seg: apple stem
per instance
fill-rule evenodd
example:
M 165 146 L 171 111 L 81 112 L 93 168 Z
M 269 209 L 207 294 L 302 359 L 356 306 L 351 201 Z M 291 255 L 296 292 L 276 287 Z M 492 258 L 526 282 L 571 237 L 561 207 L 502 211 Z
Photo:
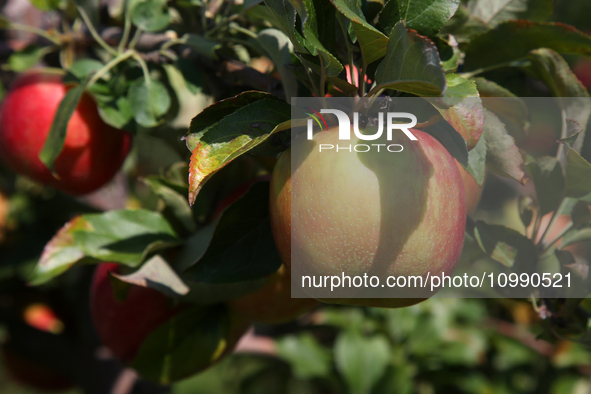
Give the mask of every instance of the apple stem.
M 88 16 L 82 7 L 77 6 L 77 10 L 87 26 L 91 35 L 100 46 L 112 55 L 116 56 L 118 55 L 117 51 L 107 44 L 98 33 L 91 22 Z
M 87 85 L 87 89 L 89 88 L 106 74 L 108 71 L 121 62 L 133 56 L 134 52 L 135 51 L 129 50 L 114 58 L 103 67 L 95 73 Z
M 129 5 L 129 0 L 124 0 L 124 28 L 122 36 L 117 49 L 118 53 L 122 54 L 128 42 L 131 28 L 131 18 L 130 13 L 128 9 Z
M 146 63 L 139 53 L 134 50 L 130 50 L 132 53 L 131 57 L 132 56 L 139 64 L 142 69 L 143 74 L 147 86 L 149 86 L 151 82 L 151 80 L 148 67 Z

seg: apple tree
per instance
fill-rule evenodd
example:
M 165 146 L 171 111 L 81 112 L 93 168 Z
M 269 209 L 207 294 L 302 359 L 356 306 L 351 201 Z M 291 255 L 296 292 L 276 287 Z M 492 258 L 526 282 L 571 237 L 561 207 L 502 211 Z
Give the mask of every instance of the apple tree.
M 378 252 L 387 254 L 383 273 L 419 275 L 461 268 L 506 274 L 516 267 L 529 279 L 546 272 L 570 278 L 582 288 L 588 288 L 591 241 L 591 138 L 586 137 L 591 109 L 589 93 L 591 46 L 589 6 L 585 0 L 171 0 L 9 0 L 0 19 L 1 94 L 0 121 L 0 392 L 13 393 L 54 390 L 90 393 L 285 393 L 482 392 L 555 393 L 589 389 L 591 304 L 586 293 L 573 296 L 534 291 L 520 298 L 501 292 L 489 297 L 439 298 L 292 298 L 292 256 L 306 256 L 310 270 L 339 270 L 338 261 L 354 254 L 359 261 L 374 261 Z M 297 98 L 347 98 L 357 104 L 414 99 L 425 105 L 413 130 L 422 147 L 407 151 L 413 160 L 405 164 L 393 158 L 376 173 L 389 187 L 356 170 L 375 159 L 340 160 L 341 156 L 298 155 L 291 142 L 302 123 L 292 117 Z M 369 203 L 371 208 L 350 213 L 318 185 L 322 183 L 353 203 Z M 300 227 L 291 222 L 296 217 L 321 213 L 326 222 Z M 327 143 L 336 143 L 336 123 L 317 134 Z M 347 266 L 357 275 L 368 266 Z M 295 159 L 305 170 L 292 172 Z M 541 97 L 548 106 L 533 105 Z

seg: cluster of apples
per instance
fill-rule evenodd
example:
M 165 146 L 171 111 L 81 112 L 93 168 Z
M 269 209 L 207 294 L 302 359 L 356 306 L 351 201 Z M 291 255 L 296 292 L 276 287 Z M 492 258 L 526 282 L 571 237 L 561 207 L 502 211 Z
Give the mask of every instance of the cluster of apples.
M 480 198 L 481 188 L 436 139 L 420 130 L 412 130 L 419 142 L 409 146 L 407 155 L 351 155 L 311 154 L 304 156 L 289 149 L 281 155 L 272 174 L 270 200 L 272 230 L 283 264 L 277 272 L 268 277 L 265 285 L 252 293 L 228 302 L 229 311 L 246 321 L 275 324 L 292 320 L 318 306 L 320 301 L 309 298 L 291 298 L 291 255 L 304 256 L 308 269 L 321 272 L 326 267 L 343 268 L 341 258 L 354 249 L 362 259 L 347 261 L 350 276 L 368 271 L 377 263 L 387 275 L 422 275 L 427 271 L 434 273 L 453 270 L 462 250 L 467 212 L 472 211 Z M 84 94 L 69 123 L 64 148 L 56 160 L 54 174 L 37 158 L 45 142 L 59 104 L 70 87 L 62 82 L 61 74 L 45 70 L 35 70 L 19 76 L 4 101 L 0 113 L 0 157 L 14 171 L 72 195 L 82 195 L 96 190 L 109 181 L 121 166 L 130 148 L 131 136 L 126 132 L 114 129 L 102 121 L 91 96 Z M 154 329 L 178 314 L 183 309 L 172 305 L 168 297 L 152 289 L 132 285 L 123 301 L 115 297 L 110 275 L 118 271 L 118 264 L 104 263 L 97 267 L 91 290 L 91 312 L 99 337 L 118 359 L 128 364 L 133 361 L 145 340 Z M 401 307 L 418 301 L 399 299 L 334 299 L 321 301 L 372 306 Z M 319 219 L 309 228 L 292 228 L 291 218 L 293 213 Z M 325 143 L 335 143 L 339 133 L 328 129 L 317 136 Z M 241 336 L 233 334 L 228 340 L 228 349 L 232 348 Z M 384 236 L 388 239 L 389 249 L 382 251 Z M 292 184 L 299 195 L 292 201 Z M 292 173 L 291 162 L 301 163 Z M 364 210 L 352 212 L 362 204 Z

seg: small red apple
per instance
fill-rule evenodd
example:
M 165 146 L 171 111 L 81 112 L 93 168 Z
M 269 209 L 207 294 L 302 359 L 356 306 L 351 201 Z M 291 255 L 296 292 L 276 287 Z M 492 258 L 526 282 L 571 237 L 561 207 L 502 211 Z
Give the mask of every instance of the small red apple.
M 29 325 L 39 330 L 56 334 L 62 332 L 64 328 L 64 323 L 58 317 L 49 305 L 42 303 L 33 303 L 26 307 L 23 312 L 23 320 Z
M 96 269 L 91 288 L 91 312 L 96 331 L 103 344 L 110 349 L 116 358 L 125 364 L 136 366 L 139 360 L 138 372 L 144 375 L 147 367 L 150 380 L 166 379 L 160 383 L 169 383 L 205 369 L 217 362 L 231 352 L 243 333 L 247 330 L 249 322 L 231 313 L 226 309 L 215 309 L 215 313 L 220 312 L 219 331 L 212 332 L 211 319 L 217 319 L 209 314 L 213 309 L 191 307 L 187 305 L 174 306 L 171 299 L 159 292 L 149 288 L 131 285 L 123 301 L 116 299 L 110 276 L 110 272 L 117 273 L 119 265 L 112 263 L 102 263 Z M 179 365 L 170 367 L 170 376 L 164 378 L 154 375 L 161 373 L 151 368 L 160 368 L 149 363 L 141 364 L 142 356 L 149 354 L 150 360 L 164 360 L 168 355 L 168 346 L 148 347 L 147 353 L 142 353 L 144 343 L 153 332 L 181 312 L 188 312 L 194 310 L 196 314 L 192 323 L 198 326 L 191 328 L 191 339 L 184 342 L 185 348 L 181 349 L 193 358 L 187 361 L 188 368 Z M 195 332 L 202 321 L 204 325 L 203 332 Z M 162 340 L 166 344 L 170 338 L 163 336 Z M 187 329 L 184 325 L 180 330 Z M 184 335 L 190 334 L 184 331 Z
M 49 170 L 38 158 L 50 130 L 57 108 L 70 87 L 62 82 L 61 74 L 41 69 L 36 69 L 20 75 L 4 99 L 0 112 L 0 158 L 14 171 L 73 195 L 87 194 L 99 188 L 108 182 L 120 168 L 130 148 L 131 138 L 129 133 L 115 129 L 103 122 L 98 113 L 95 103 L 87 93 L 83 95 L 68 124 L 66 137 L 63 149 L 53 165 L 58 178 L 54 177 Z
M 96 268 L 92 283 L 91 294 L 91 311 L 95 328 L 102 343 L 110 349 L 118 360 L 126 364 L 132 363 L 142 344 L 151 332 L 157 327 L 176 314 L 180 310 L 172 305 L 168 297 L 153 289 L 131 285 L 124 301 L 120 301 L 116 299 L 110 276 L 110 272 L 117 273 L 120 265 L 113 263 L 102 263 Z
M 393 141 L 380 141 L 404 146 L 403 152 L 393 153 L 372 151 L 364 153 L 337 152 L 336 149 L 319 151 L 320 144 L 332 145 L 343 144 L 338 138 L 338 129 L 331 129 L 317 134 L 309 149 L 290 149 L 282 154 L 273 173 L 270 210 L 273 233 L 283 261 L 288 266 L 292 265 L 292 255 L 297 259 L 300 272 L 313 275 L 380 275 L 383 284 L 388 276 L 418 276 L 451 274 L 462 252 L 466 218 L 465 198 L 461 176 L 449 152 L 434 138 L 420 130 L 411 130 L 419 141 L 410 141 L 402 134 L 393 136 Z M 369 306 L 398 307 L 418 302 L 420 298 L 369 299 L 365 298 L 323 299 L 321 301 Z M 353 137 L 347 144 L 365 143 Z M 294 217 L 298 218 L 297 223 L 291 223 Z M 291 169 L 292 162 L 297 166 Z

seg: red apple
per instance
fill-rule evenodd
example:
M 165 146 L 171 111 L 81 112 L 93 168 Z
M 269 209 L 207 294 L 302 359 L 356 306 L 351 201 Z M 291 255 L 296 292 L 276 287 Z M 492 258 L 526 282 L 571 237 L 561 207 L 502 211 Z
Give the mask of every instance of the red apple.
M 483 186 L 478 185 L 476 181 L 464 168 L 457 160 L 455 162 L 461 176 L 464 188 L 465 194 L 465 201 L 466 211 L 468 215 L 472 214 L 476 209 L 480 201 L 482 194 L 483 190 Z
M 591 89 L 591 60 L 584 58 L 577 61 L 572 68 L 572 70 L 584 86 Z
M 3 194 L 0 191 L 0 243 L 4 238 L 7 227 L 8 216 L 9 210 L 9 202 L 8 197 Z
M 117 273 L 119 265 L 112 263 L 102 263 L 96 269 L 91 288 L 91 312 L 96 331 L 103 344 L 111 350 L 115 357 L 125 364 L 135 364 L 137 358 L 142 356 L 142 347 L 147 338 L 159 327 L 179 313 L 188 311 L 189 306 L 182 305 L 174 306 L 171 299 L 154 289 L 131 285 L 123 302 L 116 299 L 110 276 L 111 272 Z M 193 336 L 191 341 L 185 341 L 188 348 L 180 351 L 191 352 L 191 349 L 196 349 L 188 363 L 191 367 L 176 366 L 165 379 L 175 380 L 187 377 L 190 373 L 196 373 L 210 366 L 231 352 L 250 323 L 224 309 L 223 321 L 219 323 L 223 332 L 211 332 L 213 317 L 207 314 L 214 309 L 195 309 L 195 323 L 204 322 L 205 326 L 200 337 Z M 148 352 L 153 359 L 164 359 L 167 346 L 161 347 L 148 348 Z M 146 372 L 143 368 L 149 369 L 148 378 L 156 379 L 154 368 L 159 368 L 149 363 L 139 368 L 140 375 Z M 193 327 L 191 334 L 196 334 Z M 154 352 L 163 352 L 161 355 Z M 168 338 L 162 338 L 164 342 Z
M 401 153 L 376 152 L 358 153 L 338 152 L 334 149 L 319 152 L 319 144 L 344 145 L 338 138 L 338 130 L 331 129 L 317 134 L 309 149 L 290 149 L 281 156 L 273 173 L 270 208 L 273 233 L 283 261 L 288 266 L 292 265 L 291 256 L 297 257 L 299 271 L 314 275 L 377 275 L 384 284 L 387 276 L 432 275 L 451 274 L 462 252 L 466 218 L 465 198 L 461 176 L 449 152 L 434 138 L 420 130 L 411 130 L 419 141 L 410 141 L 403 133 L 393 135 L 393 140 L 380 142 L 403 145 L 404 149 Z M 381 299 L 323 299 L 323 301 L 370 306 L 403 307 L 421 300 L 403 298 Z M 352 138 L 346 145 L 366 142 Z M 291 222 L 292 216 L 298 218 L 297 224 Z M 291 163 L 297 165 L 291 173 Z
M 127 364 L 131 363 L 134 359 L 143 342 L 154 329 L 176 314 L 180 310 L 172 305 L 169 298 L 154 289 L 131 285 L 124 301 L 119 301 L 115 298 L 114 291 L 110 277 L 111 272 L 118 273 L 118 264 L 112 263 L 102 263 L 96 269 L 93 279 L 91 291 L 91 311 L 95 328 L 101 340 L 113 353 L 117 359 Z
M 49 305 L 42 303 L 33 303 L 26 307 L 23 312 L 23 320 L 29 325 L 39 330 L 56 334 L 62 332 L 64 328 L 63 322 L 58 318 L 53 310 Z
M 47 137 L 59 104 L 70 87 L 62 82 L 61 74 L 45 70 L 34 70 L 20 75 L 5 98 L 0 111 L 0 158 L 14 171 L 73 195 L 87 194 L 99 188 L 109 181 L 120 168 L 130 148 L 131 136 L 104 123 L 98 113 L 96 105 L 88 94 L 83 95 L 68 124 L 66 137 L 63 149 L 57 158 L 54 167 L 58 178 L 54 177 L 49 170 L 38 158 Z

